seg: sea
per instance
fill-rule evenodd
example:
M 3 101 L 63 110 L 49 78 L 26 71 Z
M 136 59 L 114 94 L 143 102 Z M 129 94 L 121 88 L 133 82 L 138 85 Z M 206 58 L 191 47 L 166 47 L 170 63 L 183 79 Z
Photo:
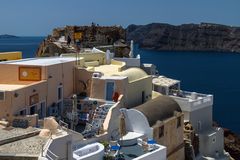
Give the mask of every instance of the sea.
M 141 58 L 141 63 L 152 63 L 156 65 L 160 75 L 163 75 L 171 78 L 181 80 L 181 90 L 192 91 L 207 94 L 214 94 L 213 119 L 222 127 L 227 128 L 240 135 L 240 63 L 240 54 L 235 53 L 205 52 L 195 52 L 157 51 L 141 49 L 136 46 L 134 50 L 135 54 L 139 54 Z M 37 49 L 40 43 L 45 37 L 20 37 L 16 38 L 0 39 L 0 52 L 13 51 L 22 51 L 23 55 L 23 58 L 30 58 L 35 57 Z

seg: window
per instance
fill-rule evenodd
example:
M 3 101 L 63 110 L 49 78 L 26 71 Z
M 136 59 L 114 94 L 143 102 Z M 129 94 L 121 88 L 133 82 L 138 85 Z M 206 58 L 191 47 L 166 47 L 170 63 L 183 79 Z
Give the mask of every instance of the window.
M 159 133 L 158 137 L 160 138 L 164 136 L 164 126 L 160 126 L 159 129 Z
M 26 115 L 26 109 L 24 109 L 20 111 L 19 114 L 22 115 Z
M 36 105 L 32 106 L 30 108 L 30 115 L 32 115 L 36 113 L 37 107 Z
M 45 102 L 41 102 L 40 105 L 40 109 L 38 110 L 39 118 L 40 119 L 44 118 L 46 115 L 46 103 Z
M 115 84 L 114 82 L 107 82 L 106 85 L 106 100 L 110 101 L 114 100 L 112 98 L 113 96 Z
M 181 127 L 181 117 L 177 117 L 177 128 Z
M 63 95 L 62 91 L 63 93 L 62 86 L 61 86 L 59 87 L 58 88 L 58 100 L 61 100 L 63 98 L 62 93 Z
M 0 91 L 0 100 L 4 100 L 5 98 L 5 93 L 2 91 Z

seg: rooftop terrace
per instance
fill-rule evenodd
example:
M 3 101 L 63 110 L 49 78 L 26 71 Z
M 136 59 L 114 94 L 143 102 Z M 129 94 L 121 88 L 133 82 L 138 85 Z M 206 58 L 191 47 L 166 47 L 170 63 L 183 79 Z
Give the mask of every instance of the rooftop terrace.
M 191 111 L 195 110 L 212 105 L 213 105 L 213 95 L 207 94 L 203 94 L 194 92 L 182 91 L 175 91 L 177 92 L 172 92 L 172 94 L 168 96 L 173 97 L 175 101 L 177 101 L 180 106 L 181 106 L 182 110 L 187 111 Z
M 180 81 L 178 80 L 173 79 L 162 76 L 160 76 L 156 78 L 153 78 L 152 83 L 153 81 L 153 84 L 161 86 L 165 86 L 168 87 L 174 85 L 178 83 L 180 83 Z
M 48 57 L 46 58 L 31 58 L 23 59 L 19 60 L 9 61 L 0 62 L 0 64 L 8 64 L 19 65 L 23 65 L 40 66 L 46 66 L 58 64 L 63 63 L 74 61 L 77 60 L 73 57 Z

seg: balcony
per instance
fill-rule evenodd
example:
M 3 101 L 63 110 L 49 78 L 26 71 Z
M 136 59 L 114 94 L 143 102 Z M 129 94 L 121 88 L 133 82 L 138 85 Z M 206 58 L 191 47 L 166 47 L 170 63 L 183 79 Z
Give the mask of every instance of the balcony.
M 170 91 L 172 92 L 168 95 L 173 98 L 174 98 L 175 101 L 177 101 L 183 111 L 187 111 L 189 112 L 200 109 L 206 107 L 212 106 L 213 104 L 213 95 L 197 93 L 195 92 L 181 91 L 181 90 L 179 91 Z

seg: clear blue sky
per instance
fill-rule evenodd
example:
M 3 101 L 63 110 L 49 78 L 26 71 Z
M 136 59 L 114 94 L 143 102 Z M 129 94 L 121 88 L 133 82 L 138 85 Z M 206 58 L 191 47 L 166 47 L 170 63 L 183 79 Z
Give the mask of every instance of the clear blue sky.
M 240 26 L 240 0 L 0 0 L 0 34 L 8 34 L 32 36 L 38 36 L 50 34 L 54 27 L 62 27 L 66 25 L 88 25 L 94 22 L 103 25 L 121 25 L 125 27 L 130 24 L 146 24 L 154 22 L 158 22 L 174 24 L 207 22 L 223 24 L 229 25 Z

